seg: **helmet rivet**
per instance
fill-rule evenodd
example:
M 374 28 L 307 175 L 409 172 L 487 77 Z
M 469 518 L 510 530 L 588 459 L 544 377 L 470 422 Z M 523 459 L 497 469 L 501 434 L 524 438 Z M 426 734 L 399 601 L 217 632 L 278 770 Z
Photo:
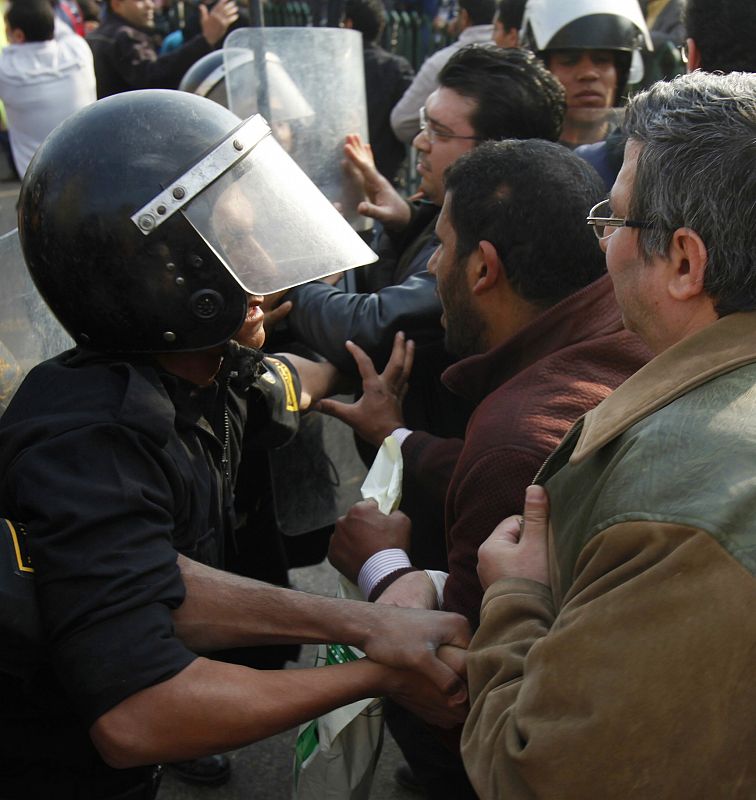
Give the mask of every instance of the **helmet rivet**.
M 184 197 L 186 193 L 184 188 L 179 186 L 174 189 L 172 194 L 175 199 L 179 200 Z
M 203 260 L 198 254 L 193 254 L 188 257 L 189 264 L 192 268 L 197 269 L 201 268 L 203 265 Z
M 155 226 L 155 218 L 150 214 L 145 214 L 139 218 L 138 224 L 141 229 L 147 231 L 152 230 Z
M 169 271 L 173 271 L 176 269 L 176 265 L 172 262 L 167 262 L 166 265 L 166 269 Z
M 181 286 L 185 285 L 185 280 L 182 276 L 178 276 L 175 280 L 176 285 Z
M 167 209 L 164 205 L 160 205 L 157 209 L 158 216 L 159 215 L 163 215 L 165 214 Z
M 166 331 L 163 335 L 163 339 L 167 342 L 175 342 L 177 337 L 175 333 L 171 331 Z
M 236 139 L 233 142 L 233 144 L 234 148 L 239 151 L 243 150 L 243 144 L 240 140 Z

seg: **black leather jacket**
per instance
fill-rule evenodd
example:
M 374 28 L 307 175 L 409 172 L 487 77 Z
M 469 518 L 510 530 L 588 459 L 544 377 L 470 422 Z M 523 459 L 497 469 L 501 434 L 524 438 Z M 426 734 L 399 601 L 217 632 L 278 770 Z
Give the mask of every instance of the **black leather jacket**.
M 440 321 L 442 309 L 436 291 L 436 280 L 427 270 L 427 262 L 439 243 L 434 231 L 439 207 L 426 203 L 413 205 L 413 216 L 409 225 L 401 234 L 395 235 L 383 232 L 378 241 L 379 261 L 364 268 L 363 293 L 350 293 L 322 282 L 316 282 L 293 288 L 286 296 L 294 305 L 287 319 L 294 338 L 322 355 L 346 374 L 356 374 L 356 366 L 345 346 L 346 340 L 354 341 L 370 355 L 378 369 L 382 369 L 389 357 L 395 332 L 402 330 L 419 344 L 439 342 L 444 338 Z

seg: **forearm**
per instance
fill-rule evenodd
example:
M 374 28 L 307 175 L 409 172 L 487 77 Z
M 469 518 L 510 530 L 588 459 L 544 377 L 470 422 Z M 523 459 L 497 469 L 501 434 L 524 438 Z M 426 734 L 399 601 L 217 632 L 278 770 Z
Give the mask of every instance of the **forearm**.
M 332 709 L 365 697 L 379 696 L 392 692 L 396 671 L 366 660 L 318 669 L 261 671 L 200 658 L 169 680 L 138 692 L 99 718 L 89 731 L 94 743 L 108 764 L 120 768 L 186 759 L 237 748 L 288 729 Z
M 510 580 L 494 584 L 484 598 L 480 627 L 474 636 L 468 654 L 467 673 L 470 692 L 471 710 L 463 732 L 462 754 L 473 784 L 481 797 L 491 798 L 499 796 L 525 797 L 530 795 L 523 791 L 523 780 L 517 769 L 518 758 L 528 739 L 521 735 L 516 709 L 523 682 L 524 663 L 534 644 L 548 633 L 555 615 L 550 590 L 538 583 L 522 580 Z M 490 766 L 493 762 L 498 765 L 492 776 Z
M 441 314 L 440 303 L 435 293 L 435 280 L 425 272 L 411 277 L 399 285 L 389 286 L 375 293 L 365 294 L 346 293 L 325 285 L 316 283 L 295 288 L 287 297 L 294 303 L 288 319 L 295 337 L 323 355 L 340 370 L 347 374 L 355 374 L 354 360 L 344 346 L 349 339 L 362 347 L 374 361 L 376 368 L 382 369 L 389 357 L 396 332 L 402 330 L 413 340 L 421 342 L 438 335 L 438 322 Z
M 338 642 L 360 646 L 364 641 L 367 621 L 364 615 L 374 613 L 367 604 L 324 597 L 282 588 L 217 570 L 179 555 L 178 562 L 187 591 L 184 603 L 172 614 L 177 634 L 189 648 L 203 652 L 233 647 L 281 643 L 305 643 Z
M 290 353 L 277 354 L 282 355 L 297 371 L 300 381 L 301 388 L 299 405 L 302 410 L 306 410 L 321 399 L 340 393 L 345 393 L 353 390 L 352 381 L 341 373 L 335 366 L 328 361 L 315 361 Z

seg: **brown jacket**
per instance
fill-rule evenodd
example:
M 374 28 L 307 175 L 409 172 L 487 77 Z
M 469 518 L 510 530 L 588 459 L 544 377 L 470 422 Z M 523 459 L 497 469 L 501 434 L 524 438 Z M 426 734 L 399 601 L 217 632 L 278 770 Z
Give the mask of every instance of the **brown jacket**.
M 756 797 L 756 472 L 756 313 L 730 315 L 662 353 L 576 424 L 539 475 L 551 498 L 549 554 L 552 589 L 528 580 L 502 580 L 489 587 L 483 602 L 481 625 L 472 643 L 468 664 L 472 709 L 463 733 L 463 758 L 472 781 L 481 798 L 621 798 L 750 799 Z
M 419 483 L 444 485 L 445 523 L 449 575 L 444 592 L 444 609 L 462 613 L 477 627 L 483 592 L 477 577 L 477 549 L 501 520 L 522 510 L 525 492 L 539 468 L 577 418 L 596 405 L 649 360 L 650 354 L 639 338 L 624 329 L 609 277 L 605 275 L 542 313 L 533 322 L 503 344 L 483 354 L 461 360 L 446 370 L 442 379 L 451 390 L 475 406 L 463 441 L 441 439 L 422 432 L 412 433 L 402 447 L 406 475 Z M 439 475 L 452 457 L 456 460 L 448 487 Z

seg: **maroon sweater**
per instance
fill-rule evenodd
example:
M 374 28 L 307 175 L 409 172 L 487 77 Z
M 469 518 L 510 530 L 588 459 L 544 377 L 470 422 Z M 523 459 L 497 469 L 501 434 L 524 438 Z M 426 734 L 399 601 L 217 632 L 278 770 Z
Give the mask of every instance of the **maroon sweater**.
M 525 491 L 539 468 L 577 418 L 592 408 L 652 357 L 640 340 L 624 329 L 609 277 L 605 276 L 552 307 L 508 341 L 491 351 L 461 360 L 445 371 L 443 381 L 452 391 L 478 404 L 469 421 L 464 441 L 438 438 L 423 432 L 413 432 L 403 443 L 404 469 L 430 493 L 445 494 L 445 524 L 450 574 L 444 591 L 444 609 L 463 613 L 477 628 L 483 592 L 477 577 L 477 549 L 502 519 L 522 512 Z

